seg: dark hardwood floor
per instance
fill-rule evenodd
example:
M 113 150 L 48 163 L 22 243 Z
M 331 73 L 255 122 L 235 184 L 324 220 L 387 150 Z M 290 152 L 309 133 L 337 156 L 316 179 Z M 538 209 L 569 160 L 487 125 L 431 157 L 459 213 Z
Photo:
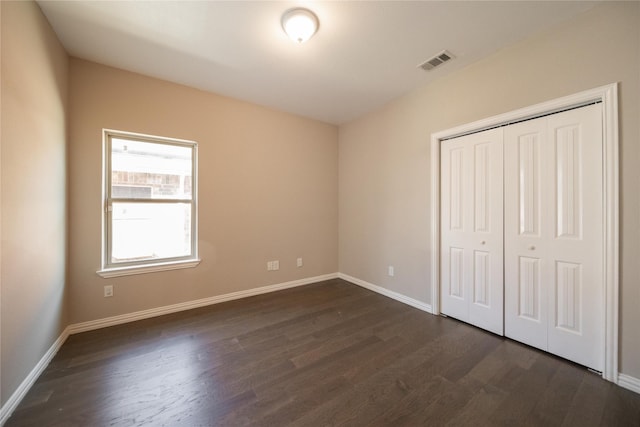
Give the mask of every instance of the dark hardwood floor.
M 593 426 L 640 426 L 640 396 L 609 383 L 584 368 L 454 320 L 433 316 L 338 279 L 71 336 L 11 417 L 5 426 L 285 426 L 324 426 L 328 425 L 373 426 L 467 425 L 480 426 Z

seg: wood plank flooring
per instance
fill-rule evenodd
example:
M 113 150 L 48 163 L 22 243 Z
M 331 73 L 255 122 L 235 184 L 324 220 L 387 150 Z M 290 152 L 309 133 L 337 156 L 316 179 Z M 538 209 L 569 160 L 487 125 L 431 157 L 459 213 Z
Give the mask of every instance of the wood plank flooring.
M 319 426 L 336 425 L 359 426 L 521 426 L 640 426 L 640 396 L 609 383 L 584 368 L 454 320 L 431 315 L 338 279 L 71 336 L 11 417 L 5 426 Z

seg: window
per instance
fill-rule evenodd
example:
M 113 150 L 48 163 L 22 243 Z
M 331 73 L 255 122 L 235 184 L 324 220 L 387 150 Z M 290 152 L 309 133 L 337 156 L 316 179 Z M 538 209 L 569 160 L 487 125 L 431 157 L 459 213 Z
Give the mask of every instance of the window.
M 108 277 L 196 266 L 199 262 L 197 255 L 197 146 L 196 142 L 114 131 L 104 130 L 103 192 L 103 250 L 102 269 L 97 273 L 104 277 Z

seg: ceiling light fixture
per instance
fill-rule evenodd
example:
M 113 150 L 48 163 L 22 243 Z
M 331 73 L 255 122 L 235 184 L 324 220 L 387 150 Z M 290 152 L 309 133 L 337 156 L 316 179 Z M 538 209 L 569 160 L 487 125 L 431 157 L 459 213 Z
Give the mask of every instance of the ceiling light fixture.
M 302 8 L 296 8 L 288 10 L 284 13 L 281 20 L 283 29 L 288 36 L 293 40 L 299 43 L 303 43 L 313 36 L 318 29 L 319 23 L 317 16 L 310 10 Z

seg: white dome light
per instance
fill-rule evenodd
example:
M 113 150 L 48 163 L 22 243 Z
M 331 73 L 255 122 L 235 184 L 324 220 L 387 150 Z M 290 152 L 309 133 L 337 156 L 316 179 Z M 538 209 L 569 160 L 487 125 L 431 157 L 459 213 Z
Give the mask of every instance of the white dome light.
M 317 30 L 319 24 L 318 19 L 314 13 L 307 9 L 301 8 L 297 8 L 286 11 L 282 17 L 282 26 L 286 34 L 293 40 L 299 43 L 303 43 L 313 36 Z

